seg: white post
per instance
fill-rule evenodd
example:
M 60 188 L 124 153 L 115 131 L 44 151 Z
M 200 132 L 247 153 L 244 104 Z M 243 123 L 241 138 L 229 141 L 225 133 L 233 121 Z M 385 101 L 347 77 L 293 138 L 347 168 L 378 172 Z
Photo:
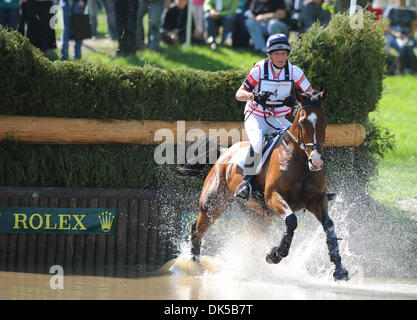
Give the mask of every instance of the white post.
M 350 17 L 351 17 L 355 14 L 356 10 L 356 0 L 350 0 Z
M 193 0 L 188 0 L 188 6 L 186 30 L 186 40 L 184 46 L 188 46 L 191 45 L 191 36 L 192 30 L 193 12 Z

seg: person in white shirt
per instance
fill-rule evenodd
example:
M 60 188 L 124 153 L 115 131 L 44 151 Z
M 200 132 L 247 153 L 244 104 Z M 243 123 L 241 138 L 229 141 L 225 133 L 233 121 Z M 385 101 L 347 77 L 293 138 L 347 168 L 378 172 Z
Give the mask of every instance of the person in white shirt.
M 244 113 L 245 118 L 244 123 L 245 129 L 250 142 L 250 147 L 247 154 L 245 164 L 243 182 L 236 188 L 235 197 L 247 200 L 252 190 L 251 182 L 253 177 L 260 172 L 254 172 L 257 167 L 257 163 L 262 157 L 262 150 L 265 135 L 273 133 L 275 131 L 285 129 L 289 127 L 292 123 L 285 118 L 291 111 L 296 101 L 293 91 L 295 85 L 302 93 L 312 91 L 311 85 L 304 73 L 298 66 L 292 64 L 287 60 L 291 49 L 288 38 L 285 34 L 274 34 L 269 37 L 267 41 L 267 58 L 256 63 L 249 73 L 236 93 L 236 99 L 239 101 L 247 101 Z

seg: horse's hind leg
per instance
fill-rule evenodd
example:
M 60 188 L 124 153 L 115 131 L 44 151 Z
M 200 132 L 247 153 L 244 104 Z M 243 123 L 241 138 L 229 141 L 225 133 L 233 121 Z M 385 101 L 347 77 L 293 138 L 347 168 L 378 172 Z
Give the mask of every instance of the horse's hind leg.
M 196 222 L 192 225 L 191 242 L 191 253 L 193 261 L 198 261 L 200 254 L 202 238 L 209 228 L 215 221 L 223 213 L 225 209 L 227 204 L 227 200 L 225 196 L 221 196 L 222 192 L 218 191 L 211 194 L 206 198 L 202 197 L 200 200 L 199 207 L 200 211 Z

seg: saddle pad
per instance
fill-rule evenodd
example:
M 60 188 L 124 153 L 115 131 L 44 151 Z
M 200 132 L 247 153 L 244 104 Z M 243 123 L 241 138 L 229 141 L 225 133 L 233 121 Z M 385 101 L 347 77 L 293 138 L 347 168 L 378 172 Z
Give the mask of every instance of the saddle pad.
M 263 165 L 266 161 L 271 151 L 279 139 L 280 139 L 282 132 L 281 132 L 275 136 L 271 137 L 269 141 L 267 141 L 264 149 L 262 153 L 262 160 L 258 165 L 256 169 L 256 174 L 259 174 Z M 236 164 L 243 170 L 247 153 L 249 152 L 249 146 L 243 148 L 241 148 L 237 150 L 237 151 L 232 157 L 229 161 L 229 163 Z

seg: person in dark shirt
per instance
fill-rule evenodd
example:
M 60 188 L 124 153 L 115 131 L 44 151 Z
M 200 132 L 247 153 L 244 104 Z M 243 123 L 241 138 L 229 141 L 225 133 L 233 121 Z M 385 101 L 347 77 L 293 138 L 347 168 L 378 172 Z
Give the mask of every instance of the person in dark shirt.
M 266 52 L 266 42 L 265 38 L 273 34 L 284 34 L 288 35 L 288 27 L 284 21 L 286 17 L 286 8 L 284 0 L 253 0 L 245 22 L 248 31 L 253 41 L 253 46 L 255 51 L 259 51 Z
M 162 28 L 161 32 L 162 40 L 168 44 L 181 43 L 185 43 L 186 33 L 187 15 L 188 17 L 187 8 L 187 0 L 175 0 L 170 6 L 164 13 L 162 19 Z
M 331 16 L 330 12 L 327 10 L 323 10 L 322 7 L 323 0 L 305 0 L 303 6 L 301 17 L 302 25 L 302 32 L 306 32 L 314 23 L 318 21 L 322 25 L 326 25 L 329 23 Z
M 405 4 L 406 0 L 397 0 L 397 6 L 391 6 L 386 9 L 383 16 L 387 27 L 385 36 L 387 52 L 392 48 L 397 52 L 396 64 L 397 74 L 402 74 L 407 68 L 411 72 L 417 72 L 417 64 L 416 57 L 413 51 L 416 45 L 416 41 L 414 37 L 417 15 L 415 10 L 405 8 Z
M 51 21 L 53 21 L 53 1 L 51 0 L 45 1 L 25 0 L 21 2 L 21 12 L 18 30 L 22 35 L 28 38 L 33 45 L 41 50 L 43 54 L 47 54 L 49 49 L 53 49 L 57 48 L 55 30 L 51 28 Z

